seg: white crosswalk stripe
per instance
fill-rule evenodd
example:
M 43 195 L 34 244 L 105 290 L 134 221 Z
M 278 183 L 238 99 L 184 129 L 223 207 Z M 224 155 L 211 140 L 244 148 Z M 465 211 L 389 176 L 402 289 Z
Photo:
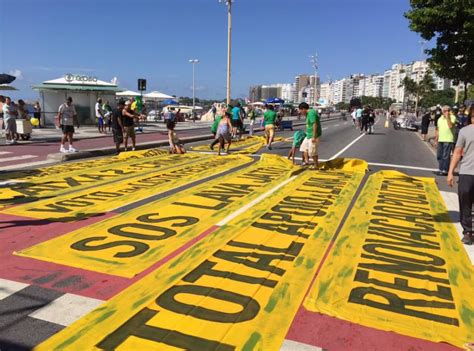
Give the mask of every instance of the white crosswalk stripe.
M 65 326 L 67 326 L 71 324 L 94 309 L 101 305 L 104 301 L 68 293 L 66 293 L 43 307 L 29 314 L 30 317 Z
M 18 282 L 6 279 L 1 279 L 0 277 L 0 300 L 1 300 L 19 291 L 28 286 L 28 284 Z
M 458 196 L 456 193 L 452 192 L 440 191 L 441 194 L 445 202 L 447 208 L 450 214 L 452 220 L 456 228 L 460 238 L 462 238 L 462 234 L 463 230 L 461 225 L 459 221 L 459 215 L 458 213 L 459 209 Z M 471 246 L 463 245 L 463 246 L 467 253 L 470 259 L 472 264 L 474 265 L 474 247 L 472 244 Z
M 7 162 L 11 161 L 22 160 L 34 158 L 39 157 L 35 155 L 22 155 L 20 156 L 15 156 L 3 158 L 0 158 L 0 163 L 3 162 Z

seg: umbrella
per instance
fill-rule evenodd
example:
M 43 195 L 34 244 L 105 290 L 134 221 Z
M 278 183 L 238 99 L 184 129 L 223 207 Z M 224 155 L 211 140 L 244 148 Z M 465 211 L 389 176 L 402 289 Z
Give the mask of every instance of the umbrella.
M 0 84 L 0 90 L 19 90 L 14 87 L 7 84 Z
M 173 99 L 173 96 L 168 95 L 160 92 L 158 91 L 153 91 L 144 95 L 143 96 L 148 99 L 161 100 Z
M 8 74 L 3 73 L 5 74 L 0 74 L 0 84 L 8 84 L 12 82 L 16 79 L 16 77 Z
M 266 103 L 279 104 L 283 104 L 284 102 L 284 100 L 283 99 L 272 97 L 274 98 L 269 98 L 265 101 Z
M 172 99 L 169 99 L 165 100 L 161 103 L 164 105 L 178 105 L 180 104 L 176 101 Z
M 116 96 L 129 97 L 134 97 L 142 95 L 140 93 L 129 90 L 121 92 L 117 93 L 116 92 Z

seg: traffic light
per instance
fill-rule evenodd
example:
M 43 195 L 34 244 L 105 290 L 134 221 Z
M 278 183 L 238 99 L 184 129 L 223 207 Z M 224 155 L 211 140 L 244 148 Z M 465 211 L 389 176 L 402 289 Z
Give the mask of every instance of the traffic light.
M 146 79 L 138 79 L 138 91 L 146 91 Z

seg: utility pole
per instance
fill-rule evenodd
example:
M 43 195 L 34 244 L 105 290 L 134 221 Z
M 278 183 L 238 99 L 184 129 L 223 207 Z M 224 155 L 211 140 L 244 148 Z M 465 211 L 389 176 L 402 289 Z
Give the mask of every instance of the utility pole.
M 317 53 L 314 54 L 309 56 L 311 65 L 314 69 L 314 95 L 313 100 L 314 106 L 316 103 L 318 98 L 317 93 L 317 79 L 318 61 L 318 57 Z
M 219 0 L 219 3 L 225 3 L 227 7 L 228 21 L 228 37 L 227 60 L 227 96 L 226 101 L 227 99 L 227 105 L 229 105 L 231 100 L 231 47 L 232 41 L 231 43 L 232 35 L 232 2 L 235 0 Z
M 189 63 L 191 63 L 193 68 L 192 81 L 193 100 L 193 106 L 192 111 L 193 123 L 195 120 L 195 64 L 199 63 L 199 60 L 197 59 L 189 59 Z

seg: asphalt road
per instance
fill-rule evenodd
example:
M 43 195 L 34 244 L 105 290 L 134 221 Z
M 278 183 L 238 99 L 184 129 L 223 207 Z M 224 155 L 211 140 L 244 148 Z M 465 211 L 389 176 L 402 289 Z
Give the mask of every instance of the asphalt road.
M 84 300 L 74 300 L 90 287 L 85 285 L 95 282 L 103 287 L 108 284 L 100 274 L 91 279 L 72 274 L 67 269 L 53 270 L 47 274 L 39 275 L 26 271 L 15 280 L 7 265 L 15 266 L 7 260 L 13 260 L 11 253 L 15 249 L 14 235 L 22 233 L 26 230 L 31 239 L 21 239 L 36 242 L 40 239 L 34 236 L 36 230 L 49 231 L 62 230 L 59 224 L 50 225 L 37 220 L 35 224 L 19 221 L 9 221 L 9 217 L 2 217 L 0 231 L 8 234 L 8 242 L 3 250 L 2 260 L 8 263 L 4 269 L 0 269 L 0 350 L 28 350 L 65 327 L 53 318 L 35 315 L 37 310 L 55 301 L 61 300 L 64 313 L 74 315 L 77 311 L 77 317 L 89 311 L 107 299 L 107 292 L 102 296 L 88 297 Z M 436 177 L 433 173 L 437 168 L 437 162 L 433 150 L 421 140 L 417 133 L 383 128 L 383 119 L 376 122 L 374 135 L 363 135 L 353 126 L 351 121 L 335 120 L 323 123 L 323 134 L 319 148 L 320 159 L 325 160 L 338 157 L 363 159 L 369 162 L 370 172 L 375 172 L 382 169 L 395 170 L 414 176 L 435 177 L 439 188 L 444 193 L 454 195 L 456 189 L 448 188 L 444 177 Z M 320 315 L 316 324 L 300 310 L 291 328 L 283 349 L 288 350 L 317 350 L 323 349 L 392 350 L 410 349 L 414 351 L 429 350 L 458 350 L 450 345 L 436 344 L 366 328 Z M 291 146 L 291 141 L 275 143 L 271 151 L 262 149 L 253 157 L 257 158 L 262 152 L 287 155 Z M 290 139 L 295 131 L 283 131 L 276 135 Z M 89 223 L 87 221 L 67 228 L 67 232 Z M 457 211 L 450 208 L 453 220 L 456 221 Z M 206 144 L 209 142 L 200 142 L 193 145 Z M 469 253 L 474 257 L 472 249 Z M 189 135 L 184 132 L 179 135 Z

